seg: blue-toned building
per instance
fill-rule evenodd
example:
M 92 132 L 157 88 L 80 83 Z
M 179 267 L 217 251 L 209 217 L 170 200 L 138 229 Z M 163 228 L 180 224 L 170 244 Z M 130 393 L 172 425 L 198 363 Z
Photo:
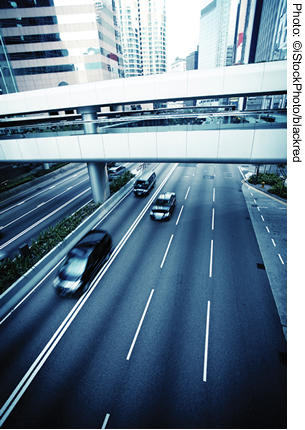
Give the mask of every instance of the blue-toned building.
M 23 91 L 119 78 L 124 76 L 124 72 L 119 28 L 117 20 L 116 0 L 2 0 L 0 4 L 0 24 L 2 28 L 3 39 L 14 73 L 19 91 Z

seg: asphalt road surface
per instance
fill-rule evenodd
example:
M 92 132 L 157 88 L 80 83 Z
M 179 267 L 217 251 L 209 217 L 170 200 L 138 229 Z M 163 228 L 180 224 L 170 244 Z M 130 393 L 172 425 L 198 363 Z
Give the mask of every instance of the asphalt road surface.
M 156 166 L 157 184 L 147 198 L 136 198 L 131 192 L 97 227 L 109 230 L 115 245 L 115 251 L 87 292 L 80 299 L 59 297 L 52 286 L 55 269 L 41 286 L 8 318 L 0 322 L 1 351 L 0 356 L 0 425 L 7 428 L 286 428 L 286 367 L 281 361 L 281 354 L 286 352 L 286 342 L 266 272 L 258 267 L 263 263 L 241 187 L 241 175 L 236 165 L 174 164 Z M 155 195 L 161 190 L 176 192 L 177 205 L 170 221 L 161 223 L 150 219 L 149 212 Z

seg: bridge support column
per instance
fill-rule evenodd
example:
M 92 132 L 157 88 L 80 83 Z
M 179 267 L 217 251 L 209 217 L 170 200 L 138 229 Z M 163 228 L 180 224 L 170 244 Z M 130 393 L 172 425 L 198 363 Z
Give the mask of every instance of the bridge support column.
M 102 203 L 107 200 L 110 195 L 110 191 L 106 163 L 102 162 L 97 163 L 87 163 L 92 192 L 93 199 L 95 203 Z
M 110 191 L 108 179 L 107 167 L 105 162 L 91 162 L 87 163 L 90 181 L 92 192 L 93 199 L 95 203 L 102 203 L 107 200 L 110 195 Z M 91 106 L 86 107 L 77 108 L 77 112 L 81 114 L 83 121 L 91 121 L 84 124 L 84 130 L 85 134 L 93 134 L 97 133 L 97 122 L 91 122 L 97 119 L 97 111 L 101 108 L 97 106 Z

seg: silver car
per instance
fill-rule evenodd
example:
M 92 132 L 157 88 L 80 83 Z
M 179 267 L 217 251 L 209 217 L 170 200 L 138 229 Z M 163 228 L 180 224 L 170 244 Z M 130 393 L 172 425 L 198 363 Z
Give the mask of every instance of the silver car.
M 158 220 L 169 220 L 176 205 L 176 194 L 172 192 L 165 192 L 167 193 L 160 194 L 154 204 L 150 213 L 150 215 L 151 219 Z

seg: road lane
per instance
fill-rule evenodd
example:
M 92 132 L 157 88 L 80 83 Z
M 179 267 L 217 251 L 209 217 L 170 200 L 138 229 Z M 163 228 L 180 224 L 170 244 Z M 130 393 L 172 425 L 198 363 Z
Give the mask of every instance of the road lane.
M 7 392 L 12 391 L 45 345 L 46 344 L 75 303 L 75 299 L 64 300 L 57 296 L 50 282 L 46 282 L 45 285 L 38 289 L 27 303 L 20 307 L 17 313 L 4 323 L 1 334 L 3 343 L 6 344 L 6 353 L 1 361 L 3 370 L 5 369 L 2 380 L 1 400 L 4 404 L 4 398 Z M 124 199 L 123 209 L 121 204 L 107 217 L 101 227 L 109 230 L 113 237 L 115 244 L 119 242 L 122 237 L 127 231 L 141 209 L 147 204 L 147 199 L 137 199 L 131 193 L 128 199 Z M 169 169 L 161 166 L 159 170 L 161 172 L 158 181 L 159 185 Z M 24 356 L 21 362 L 16 353 L 19 349 L 19 356 Z M 8 362 L 4 357 L 13 357 Z M 23 323 L 28 320 L 27 324 Z
M 177 193 L 177 206 L 170 222 L 160 223 L 150 220 L 148 211 L 142 219 L 93 293 L 5 423 L 9 427 L 22 427 L 81 428 L 103 427 L 106 419 L 107 428 L 173 428 L 248 427 L 257 424 L 283 424 L 285 408 L 285 372 L 278 359 L 278 348 L 284 348 L 285 344 L 265 273 L 256 267 L 261 257 L 240 189 L 241 185 L 234 167 L 209 165 L 187 166 L 179 165 L 163 190 Z M 127 225 L 135 216 L 135 207 L 145 202 L 132 196 L 124 201 L 125 210 L 117 212 L 103 222 L 101 226 L 117 227 L 122 238 L 122 218 Z M 143 315 L 142 323 L 129 359 L 126 359 Z M 162 268 L 159 267 L 172 234 L 173 238 Z M 213 270 L 210 278 L 211 239 L 213 242 Z M 214 229 L 210 226 L 214 208 Z

